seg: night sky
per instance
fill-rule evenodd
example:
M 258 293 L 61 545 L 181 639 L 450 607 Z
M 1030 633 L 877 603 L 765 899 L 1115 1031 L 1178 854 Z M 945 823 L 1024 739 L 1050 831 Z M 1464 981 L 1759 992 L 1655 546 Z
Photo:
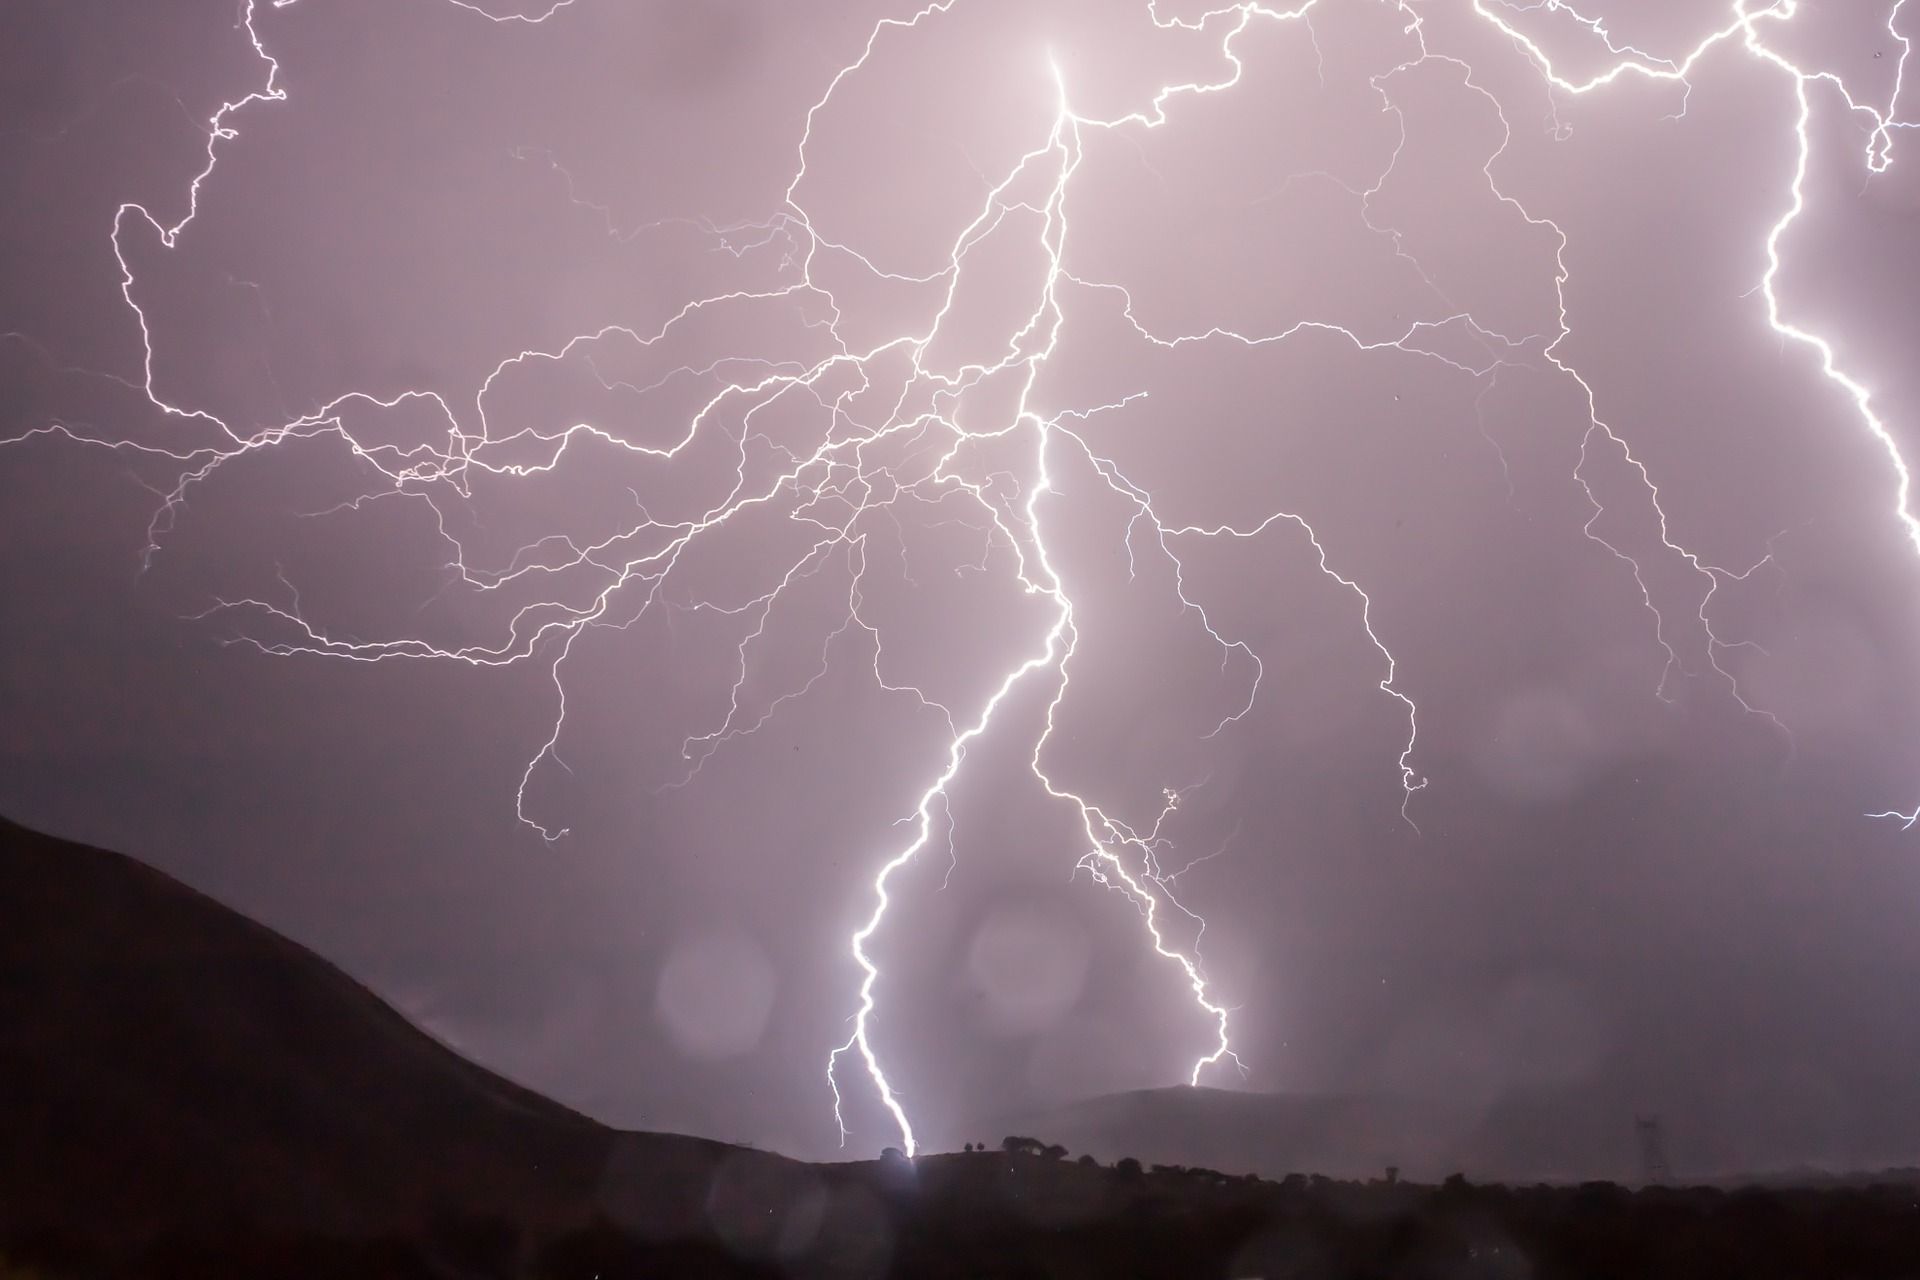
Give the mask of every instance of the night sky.
M 1920 192 L 1896 93 L 1918 17 L 1889 0 L 1778 2 L 1595 3 L 1588 14 L 1512 0 L 1328 0 L 1265 10 L 1098 2 L 567 4 L 552 11 L 434 0 L 22 1 L 0 14 L 0 812 L 60 834 L 128 851 L 320 951 L 463 1052 L 598 1118 L 827 1156 L 842 1150 L 825 1067 L 855 1029 L 862 974 L 848 941 L 875 913 L 875 873 L 911 847 L 865 950 L 879 970 L 868 1039 L 924 1146 L 957 1146 L 983 1114 L 1186 1080 L 1226 1014 L 1233 1051 L 1198 1077 L 1235 1090 L 1416 1094 L 1470 1107 L 1544 1090 L 1665 1117 L 1676 1168 L 1920 1162 L 1920 829 L 1865 815 L 1920 805 L 1920 566 L 1887 447 L 1799 330 L 1824 339 L 1900 449 L 1920 451 Z M 851 1154 L 900 1140 L 855 1047 L 837 1067 Z M 1652 71 L 1573 91 L 1622 60 Z

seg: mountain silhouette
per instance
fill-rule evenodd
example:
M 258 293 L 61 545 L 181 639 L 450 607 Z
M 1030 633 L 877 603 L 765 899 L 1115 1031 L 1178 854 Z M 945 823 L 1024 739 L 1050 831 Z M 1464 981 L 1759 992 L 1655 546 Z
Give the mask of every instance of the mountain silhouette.
M 128 1234 L 185 1224 L 244 1223 L 346 1233 L 409 1229 L 437 1214 L 509 1212 L 519 1221 L 569 1223 L 599 1211 L 661 1237 L 706 1231 L 708 1188 L 723 1165 L 735 1184 L 763 1181 L 794 1162 L 686 1136 L 618 1133 L 473 1064 L 426 1034 L 356 981 L 319 956 L 128 857 L 41 834 L 0 819 L 0 1098 L 5 1098 L 6 1132 L 0 1143 L 0 1228 L 69 1227 Z

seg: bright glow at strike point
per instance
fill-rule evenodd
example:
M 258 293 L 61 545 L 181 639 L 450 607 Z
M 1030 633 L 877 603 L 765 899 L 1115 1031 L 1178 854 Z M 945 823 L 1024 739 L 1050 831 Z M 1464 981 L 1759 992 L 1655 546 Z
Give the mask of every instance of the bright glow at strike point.
M 1529 64 L 1551 100 L 1597 96 L 1626 81 L 1671 82 L 1682 99 L 1708 58 L 1746 58 L 1765 68 L 1792 103 L 1791 161 L 1779 175 L 1779 215 L 1755 250 L 1755 305 L 1782 340 L 1804 352 L 1806 375 L 1833 384 L 1836 405 L 1883 447 L 1891 472 L 1884 505 L 1920 553 L 1909 467 L 1865 382 L 1847 369 L 1846 339 L 1797 324 L 1778 294 L 1815 149 L 1815 112 L 1838 109 L 1870 126 L 1864 168 L 1878 174 L 1893 165 L 1909 41 L 1899 30 L 1907 0 L 1888 5 L 1885 26 L 1899 53 L 1885 102 L 1871 101 L 1836 73 L 1804 67 L 1783 50 L 1782 34 L 1815 17 L 1796 0 L 1735 0 L 1708 34 L 1691 47 L 1654 53 L 1617 42 L 1603 21 L 1553 0 L 1302 0 L 1294 5 L 1236 4 L 1178 17 L 1147 3 L 1153 24 L 1218 40 L 1203 77 L 1161 86 L 1132 110 L 1106 119 L 1082 113 L 1071 74 L 1045 50 L 1009 51 L 1010 77 L 1052 75 L 1052 115 L 1027 122 L 1028 150 L 996 174 L 935 272 L 903 276 L 818 230 L 802 193 L 822 114 L 847 85 L 885 60 L 907 33 L 933 30 L 966 0 L 943 0 L 879 21 L 793 127 L 797 150 L 780 211 L 754 227 L 707 228 L 723 245 L 788 244 L 791 270 L 775 287 L 691 299 L 654 331 L 603 326 L 553 348 L 508 354 L 464 403 L 423 388 L 353 390 L 282 424 L 246 431 L 158 390 L 154 338 L 127 245 L 147 239 L 170 251 L 191 233 L 225 153 L 255 111 L 299 109 L 249 0 L 240 19 L 264 74 L 255 89 L 219 107 L 206 123 L 205 159 L 166 214 L 129 201 L 116 210 L 108 240 L 139 351 L 133 384 L 166 416 L 211 429 L 218 443 L 174 450 L 60 422 L 40 423 L 14 440 L 51 434 L 174 464 L 147 531 L 151 559 L 198 485 L 235 460 L 315 438 L 334 440 L 379 477 L 364 502 L 399 500 L 431 508 L 459 581 L 479 594 L 597 573 L 593 592 L 520 605 L 495 639 L 453 648 L 410 634 L 368 640 L 335 633 L 303 613 L 298 596 L 224 598 L 209 612 L 241 618 L 246 641 L 269 653 L 375 662 L 413 658 L 492 666 L 536 664 L 551 677 L 555 716 L 521 776 L 515 812 L 550 842 L 567 832 L 530 814 L 526 790 L 566 730 L 572 645 L 591 625 L 627 627 L 649 612 L 691 608 L 736 616 L 743 624 L 727 700 L 682 744 L 688 784 L 714 753 L 757 730 L 823 678 L 836 645 L 870 646 L 874 683 L 942 726 L 942 767 L 901 802 L 899 843 L 869 851 L 872 895 L 847 943 L 859 972 L 847 1038 L 827 1053 L 824 1076 L 844 1144 L 843 1100 L 870 1089 L 913 1154 L 910 1083 L 891 1078 L 874 1034 L 885 1023 L 884 973 L 870 946 L 889 929 L 899 873 L 939 838 L 972 749 L 1009 729 L 1017 699 L 1045 709 L 1030 740 L 1016 744 L 1037 785 L 1074 823 L 1079 846 L 1061 860 L 1136 909 L 1147 945 L 1184 983 L 1212 1035 L 1194 1048 L 1190 1084 L 1235 1064 L 1229 999 L 1211 985 L 1198 942 L 1206 923 L 1181 902 L 1162 856 L 1183 797 L 1179 787 L 1116 798 L 1061 781 L 1054 740 L 1057 715 L 1072 687 L 1087 615 L 1061 557 L 1062 475 L 1096 476 L 1131 515 L 1125 551 L 1170 573 L 1174 607 L 1214 645 L 1238 692 L 1214 734 L 1250 715 L 1260 698 L 1266 664 L 1189 583 L 1186 557 L 1202 544 L 1253 541 L 1311 564 L 1350 599 L 1353 634 L 1377 653 L 1377 687 L 1405 723 L 1395 770 L 1402 818 L 1415 825 L 1423 776 L 1416 696 L 1396 683 L 1398 638 L 1375 628 L 1373 598 L 1304 516 L 1282 509 L 1245 523 L 1180 519 L 1101 446 L 1100 419 L 1126 413 L 1145 392 L 1058 409 L 1035 403 L 1035 385 L 1081 308 L 1107 307 L 1154 347 L 1277 347 L 1303 335 L 1420 360 L 1474 384 L 1531 355 L 1576 389 L 1587 413 L 1575 477 L 1592 509 L 1584 530 L 1634 581 L 1667 664 L 1654 696 L 1687 665 L 1638 558 L 1598 530 L 1604 505 L 1584 470 L 1597 450 L 1623 458 L 1646 491 L 1661 546 L 1699 577 L 1705 666 L 1746 713 L 1789 729 L 1738 685 L 1707 613 L 1715 591 L 1759 567 L 1714 565 L 1675 539 L 1654 475 L 1599 409 L 1605 394 L 1568 360 L 1567 233 L 1502 189 L 1499 168 L 1513 135 L 1507 107 L 1462 57 L 1430 48 L 1426 17 L 1439 10 L 1472 14 Z M 1367 82 L 1383 112 L 1401 122 L 1395 78 L 1430 63 L 1490 104 L 1501 139 L 1480 170 L 1493 197 L 1556 238 L 1557 329 L 1515 337 L 1461 309 L 1374 332 L 1308 319 L 1274 332 L 1161 332 L 1140 318 L 1127 286 L 1071 270 L 1069 210 L 1090 207 L 1076 179 L 1089 148 L 1114 137 L 1178 128 L 1196 97 L 1231 93 L 1251 75 L 1238 49 L 1245 34 L 1275 24 L 1309 42 L 1314 13 L 1347 5 L 1394 12 L 1406 56 Z M 978 705 L 950 705 L 898 675 L 863 596 L 872 530 L 911 502 L 963 512 L 988 543 L 978 568 L 1007 573 L 1046 616 Z M 653 349 L 707 312 L 779 300 L 818 308 L 832 353 L 810 364 L 742 356 L 668 373 L 719 377 L 724 385 L 678 423 L 667 443 L 638 444 L 589 421 L 548 432 L 491 421 L 490 397 L 503 375 L 615 341 Z M 693 518 L 655 519 L 642 504 L 631 526 L 592 544 L 557 534 L 523 546 L 504 569 L 473 564 L 437 502 L 484 476 L 514 480 L 556 470 L 577 443 L 625 450 L 642 467 L 671 468 L 726 427 L 738 423 L 738 482 Z M 1019 314 L 988 361 L 943 362 L 937 340 L 950 335 L 961 289 L 990 238 L 1030 229 L 1038 266 L 1018 282 Z M 804 680 L 757 704 L 748 683 L 758 653 L 781 639 L 773 611 L 801 583 L 842 562 L 852 575 L 843 618 Z M 688 554 L 714 534 L 770 512 L 807 527 L 806 545 L 769 590 L 741 599 L 702 591 Z M 941 300 L 928 322 L 856 342 L 824 266 L 829 262 L 873 280 L 934 289 Z M 804 402 L 828 409 L 834 426 L 762 476 L 746 463 L 760 421 Z M 406 405 L 443 417 L 446 443 L 402 447 L 356 436 L 346 413 Z M 1581 76 L 1565 73 L 1530 30 L 1543 12 L 1571 22 L 1605 65 Z M 476 19 L 525 26 L 566 21 L 580 0 L 504 17 L 468 0 L 447 0 Z M 987 386 L 1015 388 L 1010 408 L 986 423 L 960 405 Z M 902 388 L 885 414 L 852 405 L 855 393 L 894 379 Z M 1359 196 L 1365 225 L 1407 142 Z M 1483 355 L 1469 360 L 1425 341 L 1444 331 L 1466 335 Z M 1020 460 L 1012 469 L 982 467 L 981 450 Z M 1920 809 L 1868 815 L 1920 824 Z M 1058 49 L 1068 69 L 1098 52 Z M 667 595 L 669 583 L 695 597 L 690 606 Z

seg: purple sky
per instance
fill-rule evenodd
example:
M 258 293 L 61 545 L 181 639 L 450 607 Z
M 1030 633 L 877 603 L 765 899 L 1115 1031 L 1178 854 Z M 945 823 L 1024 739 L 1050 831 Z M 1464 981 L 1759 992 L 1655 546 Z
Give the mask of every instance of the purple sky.
M 1920 804 L 1920 572 L 1886 446 L 1796 327 L 1824 339 L 1902 448 L 1920 419 L 1917 188 L 1894 94 L 1916 18 L 1888 0 L 1822 0 L 1739 28 L 1732 3 L 1594 3 L 1595 30 L 1542 3 L 1340 0 L 1276 9 L 955 0 L 949 7 L 576 1 L 548 14 L 430 0 L 304 0 L 284 7 L 31 0 L 0 16 L 0 333 L 1 810 L 60 833 L 128 850 L 318 949 L 475 1058 L 602 1118 L 825 1155 L 840 1149 L 825 1067 L 861 1002 L 849 937 L 873 917 L 875 872 L 926 834 L 864 948 L 880 972 L 867 1039 L 924 1143 L 955 1146 L 992 1111 L 1186 1079 L 1226 1009 L 1233 1049 L 1201 1082 L 1262 1090 L 1417 1092 L 1476 1107 L 1520 1091 L 1565 1090 L 1666 1117 L 1676 1167 L 1920 1161 L 1920 833 L 1865 814 Z M 854 1152 L 899 1139 L 855 1046 L 836 1072 Z M 1794 205 L 1799 88 L 1810 105 L 1803 213 L 1768 243 Z M 1654 70 L 1571 92 L 1623 59 Z M 1666 69 L 1721 31 L 1681 83 Z

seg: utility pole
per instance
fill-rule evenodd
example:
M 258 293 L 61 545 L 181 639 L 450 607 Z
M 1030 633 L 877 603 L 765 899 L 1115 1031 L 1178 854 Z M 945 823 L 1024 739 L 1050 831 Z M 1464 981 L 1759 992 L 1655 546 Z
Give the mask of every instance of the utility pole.
M 1635 1115 L 1635 1125 L 1643 1176 L 1646 1182 L 1652 1184 L 1664 1184 L 1669 1180 L 1670 1170 L 1665 1152 L 1662 1124 L 1658 1115 L 1644 1117 Z

